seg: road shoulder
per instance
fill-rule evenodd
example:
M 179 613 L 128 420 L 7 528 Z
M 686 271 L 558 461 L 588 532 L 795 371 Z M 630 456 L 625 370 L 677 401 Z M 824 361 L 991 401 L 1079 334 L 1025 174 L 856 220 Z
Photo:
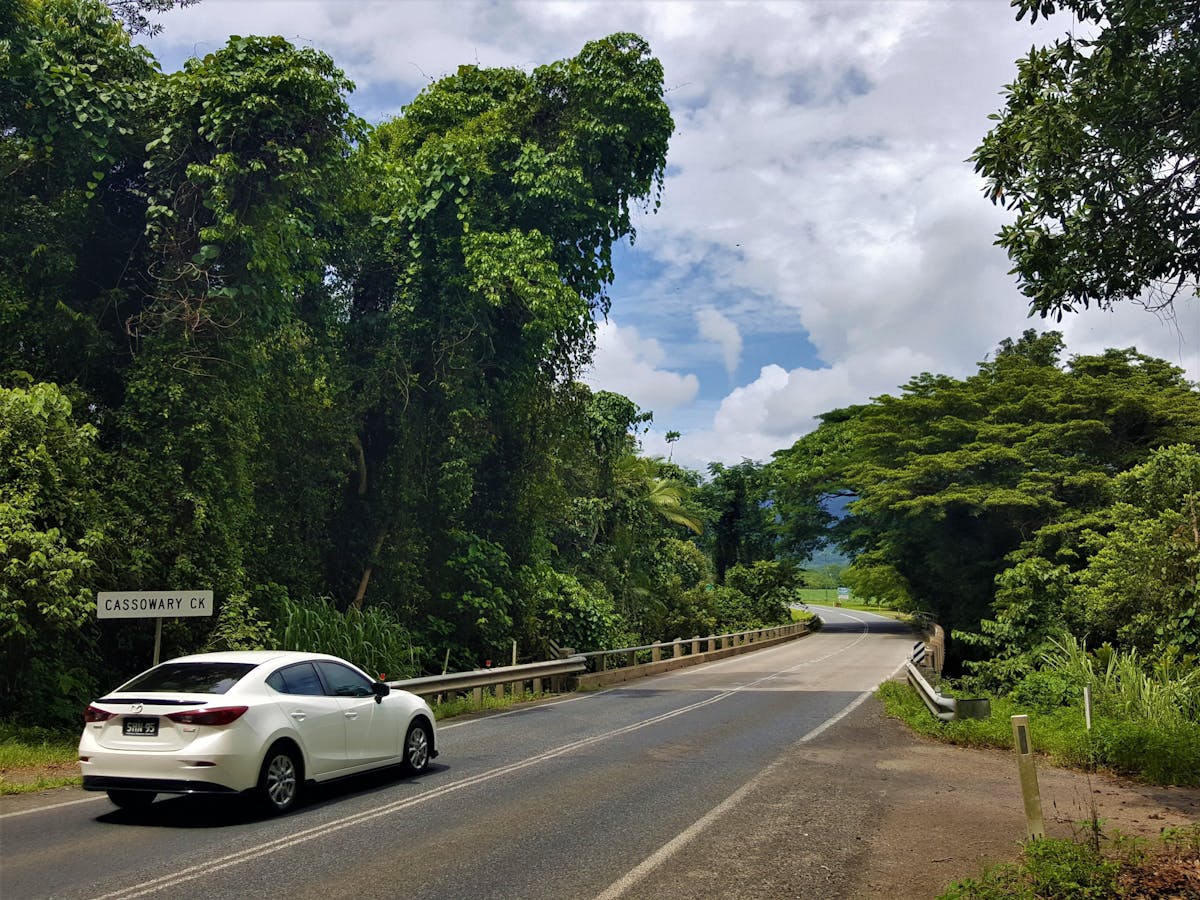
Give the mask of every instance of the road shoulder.
M 795 897 L 856 898 L 885 894 L 891 900 L 928 900 L 954 879 L 978 875 L 985 866 L 1017 858 L 1024 833 L 1024 817 L 1015 758 L 1003 752 L 958 748 L 919 737 L 886 715 L 873 697 L 846 718 L 810 742 L 793 746 L 784 764 L 776 768 L 717 821 L 681 848 L 630 891 L 629 896 L 762 898 Z M 1087 775 L 1042 765 L 1038 772 L 1047 829 L 1052 836 L 1069 837 L 1094 810 L 1106 828 L 1132 835 L 1156 836 L 1164 827 L 1200 822 L 1200 790 L 1155 788 L 1101 775 Z

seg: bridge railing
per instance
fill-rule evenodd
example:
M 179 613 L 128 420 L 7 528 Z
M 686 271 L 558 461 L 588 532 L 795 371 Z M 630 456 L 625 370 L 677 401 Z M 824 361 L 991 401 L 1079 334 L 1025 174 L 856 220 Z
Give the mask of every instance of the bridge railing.
M 522 695 L 528 690 L 535 694 L 611 684 L 766 647 L 810 633 L 804 623 L 791 623 L 782 626 L 654 643 L 632 647 L 577 653 L 571 648 L 552 647 L 562 658 L 519 665 L 484 668 L 461 672 L 387 682 L 393 688 L 402 689 L 429 699 L 471 695 L 476 706 L 482 706 L 485 690 L 499 699 L 507 694 Z
M 566 658 L 519 665 L 495 667 L 388 682 L 391 687 L 405 690 L 427 699 L 471 693 L 477 706 L 482 705 L 484 688 L 490 688 L 497 698 L 503 698 L 506 691 L 515 694 L 523 694 L 528 687 L 535 695 L 547 691 L 559 691 L 564 688 L 568 677 L 586 671 L 586 662 L 582 656 L 572 655 Z
M 577 682 L 580 687 L 598 687 L 668 671 L 766 647 L 808 634 L 809 630 L 804 623 L 790 623 L 785 625 L 702 637 L 696 636 L 638 646 L 588 652 L 580 654 L 588 663 L 588 673 L 578 676 Z

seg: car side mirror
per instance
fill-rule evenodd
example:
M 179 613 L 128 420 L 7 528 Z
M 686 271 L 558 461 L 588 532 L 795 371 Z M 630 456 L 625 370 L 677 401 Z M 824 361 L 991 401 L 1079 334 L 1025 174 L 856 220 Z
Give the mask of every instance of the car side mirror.
M 390 686 L 386 682 L 378 681 L 372 683 L 372 689 L 375 696 L 376 703 L 382 703 L 382 698 L 390 694 L 391 690 Z

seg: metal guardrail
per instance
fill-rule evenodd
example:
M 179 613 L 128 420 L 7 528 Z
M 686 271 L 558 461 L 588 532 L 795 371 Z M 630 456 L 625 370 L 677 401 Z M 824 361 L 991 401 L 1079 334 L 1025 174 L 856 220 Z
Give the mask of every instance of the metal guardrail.
M 921 674 L 912 661 L 905 663 L 908 681 L 913 685 L 932 714 L 944 722 L 957 718 L 957 703 L 956 698 L 943 696 L 933 688 Z
M 532 682 L 533 693 L 542 693 L 543 681 L 548 679 L 558 687 L 558 683 L 565 676 L 585 672 L 586 662 L 582 656 L 574 655 L 566 658 L 520 665 L 489 668 L 388 682 L 390 687 L 405 690 L 426 698 L 443 694 L 473 691 L 478 702 L 482 700 L 482 688 L 494 687 L 497 697 L 503 697 L 506 684 L 514 692 L 524 689 L 525 682 Z
M 651 664 L 668 661 L 691 656 L 699 663 L 718 651 L 739 652 L 750 645 L 773 642 L 808 632 L 803 622 L 783 626 L 665 642 L 578 654 L 569 648 L 552 648 L 564 653 L 564 658 L 520 665 L 497 667 L 387 682 L 392 688 L 405 690 L 427 698 L 471 692 L 477 706 L 482 705 L 484 689 L 490 688 L 499 699 L 507 692 L 522 694 L 527 683 L 535 694 L 541 694 L 545 687 L 555 691 L 564 690 L 568 676 L 581 676 L 590 670 L 594 673 L 639 666 L 639 655 L 649 655 Z
M 967 699 L 945 696 L 931 686 L 915 665 L 927 660 L 924 643 L 918 643 L 914 648 L 912 658 L 905 664 L 908 681 L 912 684 L 931 713 L 942 721 L 974 718 L 983 719 L 990 717 L 990 699 Z
M 769 640 L 773 641 L 783 637 L 808 633 L 805 624 L 796 622 L 785 625 L 705 637 L 679 638 L 665 642 L 657 641 L 647 645 L 588 652 L 579 655 L 590 662 L 589 671 L 602 672 L 617 668 L 639 665 L 639 654 L 643 657 L 648 653 L 650 662 L 659 662 L 665 658 L 672 659 L 688 655 L 696 655 L 763 642 Z

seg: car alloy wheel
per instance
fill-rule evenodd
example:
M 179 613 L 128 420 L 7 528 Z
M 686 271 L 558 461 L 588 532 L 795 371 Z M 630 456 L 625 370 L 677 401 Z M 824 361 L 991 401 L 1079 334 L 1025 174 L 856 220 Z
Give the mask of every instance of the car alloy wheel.
M 259 791 L 261 797 L 272 812 L 284 812 L 294 805 L 300 790 L 300 770 L 293 751 L 281 746 L 275 746 L 269 751 L 264 762 L 259 782 Z
M 424 771 L 428 765 L 430 757 L 430 740 L 428 726 L 422 721 L 417 721 L 410 726 L 405 739 L 404 750 L 404 756 L 405 764 L 412 773 L 419 773 Z

